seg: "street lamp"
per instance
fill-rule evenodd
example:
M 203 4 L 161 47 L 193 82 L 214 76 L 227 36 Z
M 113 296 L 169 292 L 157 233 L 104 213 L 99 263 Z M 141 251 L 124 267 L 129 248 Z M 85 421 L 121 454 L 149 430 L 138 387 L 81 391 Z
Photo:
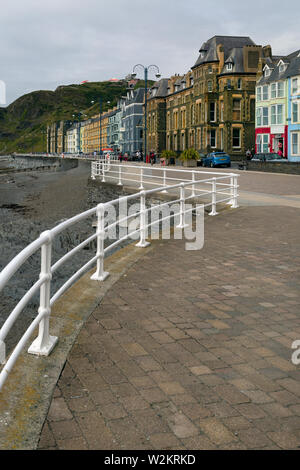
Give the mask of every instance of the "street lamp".
M 158 80 L 161 77 L 158 66 L 154 64 L 150 65 L 146 67 L 141 64 L 136 64 L 133 68 L 133 72 L 130 76 L 134 79 L 136 76 L 135 70 L 137 67 L 141 67 L 144 71 L 145 92 L 145 104 L 144 121 L 145 119 L 144 126 L 144 161 L 146 161 L 147 149 L 147 88 L 148 72 L 150 68 L 155 68 L 157 72 L 155 76 Z
M 99 123 L 100 125 L 100 131 L 99 140 L 100 140 L 99 144 L 100 156 L 102 155 L 102 107 L 103 101 L 102 103 L 102 98 L 101 95 L 99 99 L 100 111 Z M 90 102 L 93 104 L 96 102 L 93 100 Z M 107 101 L 106 104 L 110 104 L 110 101 Z

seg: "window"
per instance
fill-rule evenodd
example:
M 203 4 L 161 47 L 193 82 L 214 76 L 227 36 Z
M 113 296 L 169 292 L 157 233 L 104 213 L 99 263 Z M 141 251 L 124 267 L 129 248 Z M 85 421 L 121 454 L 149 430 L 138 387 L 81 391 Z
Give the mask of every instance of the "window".
M 232 71 L 233 67 L 233 64 L 230 62 L 226 64 L 227 71 Z
M 279 105 L 272 105 L 271 108 L 271 125 L 282 124 L 283 124 L 283 105 L 281 104 L 277 104 Z
M 239 99 L 233 99 L 233 120 L 236 121 L 240 121 L 241 119 L 241 100 Z
M 212 81 L 210 80 L 208 80 L 207 84 L 208 88 L 208 92 L 212 92 Z
M 269 121 L 268 117 L 269 113 L 269 109 L 268 107 L 264 107 L 262 108 L 263 112 L 262 121 L 263 126 L 268 126 L 268 121 Z
M 223 123 L 224 119 L 224 103 L 225 102 L 221 101 L 220 106 L 220 119 Z
M 256 126 L 259 127 L 262 125 L 262 108 L 260 107 L 261 108 L 257 108 L 256 115 Z
M 261 93 L 262 89 L 261 91 L 261 87 L 257 87 L 256 92 L 257 101 L 261 101 L 262 94 Z
M 216 146 L 216 131 L 215 129 L 211 129 L 210 132 L 210 141 L 209 143 L 210 147 L 215 148 Z
M 215 122 L 216 118 L 215 113 L 216 115 L 215 111 L 216 107 L 215 106 L 215 102 L 210 102 L 209 106 L 210 112 L 210 120 L 211 122 Z
M 284 82 L 278 82 L 277 85 L 277 97 L 284 97 Z
M 237 82 L 237 89 L 240 89 L 238 90 L 242 89 L 242 79 L 239 78 Z
M 286 69 L 286 64 L 282 63 L 279 65 L 279 73 L 283 73 Z
M 292 155 L 298 155 L 300 154 L 299 141 L 299 134 L 298 132 L 294 132 L 292 133 L 291 134 L 291 151 Z
M 240 148 L 241 146 L 240 138 L 241 132 L 240 128 L 233 128 L 232 137 L 232 147 L 235 148 Z
M 292 123 L 298 123 L 299 121 L 299 103 L 298 101 L 294 101 L 293 103 L 292 101 Z
M 269 98 L 269 89 L 268 85 L 264 85 L 262 88 L 262 99 L 264 100 L 268 100 Z
M 257 153 L 267 153 L 269 149 L 269 134 L 258 134 L 256 139 L 257 149 Z
M 299 79 L 295 78 L 293 79 L 292 80 L 292 88 L 291 92 L 293 96 L 294 95 L 298 93 L 298 80 Z
M 208 68 L 208 73 L 211 74 L 212 74 L 212 68 L 210 65 Z
M 231 79 L 227 79 L 227 89 L 230 90 L 231 88 Z
M 264 76 L 266 77 L 270 76 L 271 72 L 271 68 L 270 70 L 268 67 L 265 67 L 264 72 Z
M 276 98 L 276 83 L 272 83 L 271 86 L 271 98 Z

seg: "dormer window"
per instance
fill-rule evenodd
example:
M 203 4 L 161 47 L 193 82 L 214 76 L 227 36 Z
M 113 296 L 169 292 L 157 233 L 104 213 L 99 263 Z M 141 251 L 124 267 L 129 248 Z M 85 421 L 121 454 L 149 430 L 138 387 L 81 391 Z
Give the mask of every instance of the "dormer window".
M 269 77 L 271 73 L 271 69 L 268 68 L 270 67 L 265 67 L 264 71 L 264 75 L 265 77 Z
M 227 72 L 228 71 L 232 71 L 233 67 L 233 63 L 232 62 L 228 62 L 226 65 Z
M 283 73 L 286 69 L 286 64 L 280 64 L 279 69 L 279 73 Z

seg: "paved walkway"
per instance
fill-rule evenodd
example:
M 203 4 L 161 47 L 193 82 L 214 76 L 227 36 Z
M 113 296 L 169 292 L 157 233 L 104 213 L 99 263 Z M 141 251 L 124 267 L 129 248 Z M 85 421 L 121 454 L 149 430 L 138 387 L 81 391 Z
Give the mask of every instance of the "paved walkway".
M 300 338 L 299 279 L 300 251 L 299 247 L 300 213 L 297 207 L 249 206 L 225 212 L 216 217 L 207 217 L 205 227 L 205 247 L 199 251 L 184 251 L 184 241 L 175 240 L 156 242 L 155 247 L 135 264 L 108 292 L 82 329 L 58 382 L 39 444 L 40 449 L 294 449 L 300 448 L 300 365 L 293 365 L 291 343 Z

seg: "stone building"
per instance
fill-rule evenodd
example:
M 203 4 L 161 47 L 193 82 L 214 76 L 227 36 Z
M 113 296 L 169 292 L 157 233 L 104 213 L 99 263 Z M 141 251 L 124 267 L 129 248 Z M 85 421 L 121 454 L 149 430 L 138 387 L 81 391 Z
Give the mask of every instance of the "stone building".
M 148 151 L 153 151 L 157 154 L 161 153 L 166 147 L 166 97 L 168 85 L 168 79 L 164 78 L 156 82 L 149 90 L 147 96 L 147 147 Z
M 214 36 L 202 45 L 200 49 L 200 54 L 196 62 L 186 74 L 173 76 L 168 80 L 167 87 L 164 79 L 154 85 L 148 95 L 148 148 L 152 148 L 159 152 L 164 148 L 175 151 L 179 154 L 187 148 L 193 147 L 204 153 L 219 149 L 227 152 L 234 158 L 239 158 L 244 155 L 247 149 L 253 147 L 255 142 L 255 85 L 259 59 L 264 55 L 265 49 L 257 45 L 248 37 L 220 36 Z

